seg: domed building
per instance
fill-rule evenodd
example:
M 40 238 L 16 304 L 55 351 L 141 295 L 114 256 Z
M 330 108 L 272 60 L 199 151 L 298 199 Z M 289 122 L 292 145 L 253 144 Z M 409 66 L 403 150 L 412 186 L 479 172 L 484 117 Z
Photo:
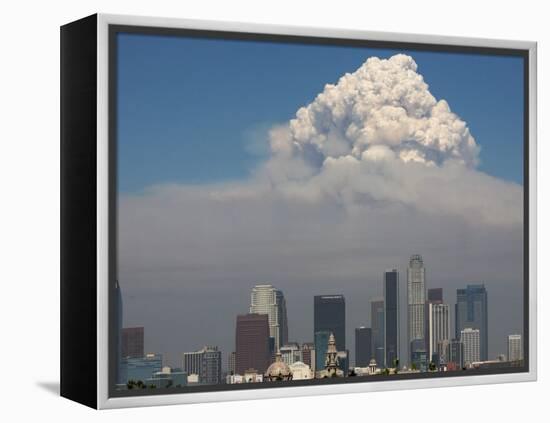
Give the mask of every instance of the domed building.
M 312 379 L 314 376 L 312 371 L 310 367 L 306 364 L 300 361 L 298 361 L 293 363 L 289 366 L 291 371 L 293 380 L 301 380 Z
M 275 362 L 270 365 L 266 371 L 264 381 L 285 381 L 292 380 L 293 376 L 292 372 L 287 364 L 283 362 L 280 352 L 276 353 L 276 358 Z

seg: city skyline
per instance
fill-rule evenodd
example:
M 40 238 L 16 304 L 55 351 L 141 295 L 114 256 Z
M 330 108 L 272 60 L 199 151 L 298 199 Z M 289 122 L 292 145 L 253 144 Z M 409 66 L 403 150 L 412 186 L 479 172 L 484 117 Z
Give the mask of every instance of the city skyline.
M 490 315 L 486 307 L 472 306 L 468 308 L 477 310 L 466 323 L 461 323 L 465 317 L 457 318 L 456 313 L 465 313 L 460 304 L 481 300 L 486 305 L 488 293 L 483 284 L 468 284 L 463 288 L 455 288 L 455 303 L 445 303 L 442 288 L 424 286 L 425 294 L 424 306 L 426 313 L 425 338 L 415 338 L 411 346 L 399 346 L 397 355 L 393 354 L 395 333 L 399 334 L 397 344 L 401 343 L 403 328 L 410 328 L 411 312 L 405 313 L 401 308 L 410 311 L 410 296 L 408 290 L 405 304 L 400 300 L 395 311 L 393 299 L 389 298 L 388 309 L 382 299 L 375 297 L 369 300 L 366 309 L 370 315 L 370 325 L 353 326 L 353 354 L 342 335 L 350 329 L 346 324 L 346 300 L 343 294 L 314 295 L 313 330 L 313 339 L 289 339 L 278 347 L 275 338 L 280 336 L 276 322 L 289 320 L 284 305 L 284 317 L 277 314 L 281 304 L 286 304 L 285 294 L 274 285 L 262 283 L 252 286 L 250 290 L 250 307 L 247 313 L 235 315 L 237 323 L 235 327 L 236 335 L 234 348 L 218 351 L 218 347 L 205 346 L 194 351 L 181 353 L 193 356 L 199 355 L 214 348 L 218 357 L 219 372 L 231 372 L 230 363 L 239 343 L 239 321 L 251 326 L 253 334 L 261 333 L 266 340 L 263 352 L 263 364 L 255 366 L 265 370 L 277 352 L 294 350 L 300 353 L 300 359 L 291 361 L 302 361 L 301 346 L 315 349 L 314 368 L 322 367 L 325 360 L 323 349 L 331 336 L 335 337 L 338 352 L 348 352 L 345 358 L 350 366 L 366 367 L 364 353 L 362 358 L 363 366 L 358 365 L 358 332 L 368 331 L 368 346 L 371 359 L 376 359 L 376 334 L 372 329 L 378 305 L 382 303 L 384 323 L 388 314 L 397 316 L 397 328 L 384 326 L 383 338 L 384 342 L 383 361 L 375 360 L 380 367 L 393 367 L 397 358 L 400 366 L 410 367 L 415 361 L 414 350 L 423 351 L 429 364 L 434 354 L 449 356 L 449 344 L 456 339 L 463 343 L 461 355 L 465 362 L 495 360 L 513 350 L 513 357 L 520 356 L 523 349 L 521 342 L 522 334 L 509 333 L 504 341 L 506 347 L 493 356 L 486 356 L 482 346 L 484 338 L 491 339 L 488 329 L 484 329 L 483 323 Z M 381 280 L 383 290 L 388 289 L 387 295 L 393 297 L 402 290 L 398 269 L 386 269 Z M 121 333 L 126 337 L 137 332 L 139 344 L 143 355 L 143 327 L 122 328 Z M 422 275 L 425 271 L 422 255 L 414 254 L 410 257 L 407 275 L 413 261 L 422 263 Z M 255 365 L 238 364 L 236 358 L 234 371 L 240 374 Z M 258 362 L 258 351 L 246 354 L 254 356 L 253 361 Z M 124 346 L 133 341 L 123 340 L 123 352 L 129 347 Z M 256 349 L 254 342 L 248 339 L 245 343 Z M 400 315 L 406 315 L 406 325 L 401 322 Z M 184 359 L 182 369 L 189 371 Z M 480 324 L 478 314 L 485 316 Z M 410 332 L 406 331 L 406 339 L 410 340 Z M 148 354 L 163 355 L 157 351 Z M 128 358 L 138 357 L 129 353 Z M 405 284 L 410 285 L 410 277 Z M 288 326 L 283 330 L 288 334 Z M 165 365 L 173 365 L 164 361 Z

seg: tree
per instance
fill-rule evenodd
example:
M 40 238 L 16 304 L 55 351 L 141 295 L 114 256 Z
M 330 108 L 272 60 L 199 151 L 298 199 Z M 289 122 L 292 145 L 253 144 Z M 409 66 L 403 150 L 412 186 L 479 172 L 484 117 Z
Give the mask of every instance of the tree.
M 432 361 L 430 361 L 429 366 L 429 371 L 432 371 L 430 372 L 436 371 L 437 367 L 435 363 Z
M 416 363 L 412 363 L 411 368 L 411 370 L 415 371 L 417 370 L 417 366 Z

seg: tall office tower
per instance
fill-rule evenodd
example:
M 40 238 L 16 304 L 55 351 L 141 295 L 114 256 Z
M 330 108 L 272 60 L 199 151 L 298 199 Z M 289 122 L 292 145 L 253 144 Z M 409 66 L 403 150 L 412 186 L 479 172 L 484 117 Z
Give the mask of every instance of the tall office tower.
M 399 359 L 399 274 L 396 269 L 386 270 L 384 277 L 384 284 L 383 288 L 384 294 L 384 348 L 385 358 L 384 363 L 379 364 L 380 366 L 391 367 L 395 366 L 395 361 Z
M 365 327 L 363 326 L 355 329 L 355 367 L 368 367 L 370 360 L 374 358 L 372 346 L 372 332 L 371 328 Z
M 329 338 L 331 333 L 328 331 L 319 331 L 314 334 L 315 356 L 315 370 L 318 371 L 324 369 L 325 364 L 325 360 L 327 351 Z
M 336 346 L 338 351 L 346 351 L 345 332 L 345 300 L 343 295 L 321 295 L 314 297 L 314 334 L 321 331 L 328 331 L 329 333 L 333 333 L 336 340 Z
M 230 353 L 228 357 L 228 368 L 229 374 L 235 374 L 235 366 L 236 354 L 234 351 Z
M 236 373 L 242 375 L 249 369 L 253 369 L 260 373 L 264 373 L 271 361 L 271 354 L 269 346 L 269 341 L 270 335 L 268 314 L 263 314 L 252 313 L 244 315 L 237 315 L 236 332 Z
M 426 299 L 425 276 L 425 270 L 422 256 L 418 255 L 411 255 L 407 272 L 408 323 L 408 343 L 409 357 L 412 357 L 413 350 L 412 346 L 413 341 L 420 340 L 425 343 L 425 307 Z M 416 342 L 413 344 L 420 346 L 420 343 Z
M 428 303 L 430 303 L 439 304 L 443 302 L 443 289 L 441 288 L 431 288 L 427 290 L 427 299 Z
M 203 384 L 217 384 L 221 382 L 221 367 L 222 355 L 217 346 L 205 346 L 201 349 L 194 352 L 187 352 L 183 353 L 183 369 L 188 375 L 193 374 L 197 375 L 199 378 L 199 382 Z
M 116 358 L 115 379 L 116 383 L 122 384 L 127 382 L 126 367 L 123 360 L 124 356 L 122 350 L 122 339 L 123 309 L 122 294 L 118 280 L 115 281 L 114 291 L 116 302 L 117 315 L 116 320 L 116 334 L 114 347 L 117 355 Z
M 285 345 L 288 341 L 288 322 L 286 305 L 286 301 L 282 291 L 277 289 L 276 294 L 276 298 L 278 306 L 279 315 L 280 340 L 279 345 Z
M 217 347 L 204 347 L 201 368 L 201 373 L 199 373 L 200 383 L 203 384 L 217 384 L 221 383 L 221 374 L 222 354 Z
M 428 328 L 429 326 L 429 350 L 428 359 L 432 361 L 434 354 L 440 355 L 438 352 L 438 344 L 442 341 L 450 339 L 450 321 L 449 304 L 436 304 L 430 303 L 428 311 L 429 321 Z
M 466 328 L 461 331 L 461 336 L 460 338 L 464 346 L 464 362 L 466 366 L 471 365 L 472 363 L 480 361 L 480 329 Z
M 443 304 L 443 288 L 432 288 L 427 290 L 427 299 L 425 307 L 425 335 L 426 349 L 428 352 L 430 348 L 429 333 L 429 304 Z
M 282 291 L 275 289 L 272 285 L 266 284 L 261 285 L 257 285 L 252 289 L 251 296 L 250 313 L 264 314 L 268 315 L 269 327 L 269 332 L 274 341 L 274 352 L 278 351 L 280 347 L 287 343 L 288 333 L 286 310 L 286 303 Z
M 136 358 L 144 356 L 144 327 L 131 327 L 129 328 L 122 328 L 122 342 L 121 351 L 122 357 L 127 358 Z
M 301 348 L 302 356 L 302 362 L 307 365 L 312 369 L 314 369 L 314 366 L 312 366 L 315 347 L 314 343 L 307 342 L 302 344 Z
M 282 361 L 288 365 L 292 364 L 299 361 L 302 362 L 302 352 L 299 344 L 295 342 L 290 342 L 280 347 L 280 352 Z
M 522 342 L 522 338 L 520 334 L 513 334 L 508 336 L 508 361 L 516 361 L 523 360 Z
M 379 366 L 383 366 L 385 360 L 384 355 L 384 302 L 383 298 L 376 298 L 371 301 L 371 318 L 372 340 L 372 344 L 373 356 Z
M 462 330 L 466 328 L 478 329 L 480 333 L 480 359 L 486 362 L 488 355 L 488 297 L 487 292 L 483 284 L 478 285 L 468 285 L 466 289 L 457 289 L 457 302 L 455 308 L 455 337 L 459 338 Z
M 448 344 L 447 349 L 446 356 L 446 363 L 449 370 L 461 370 L 464 366 L 464 345 L 460 339 L 452 339 Z

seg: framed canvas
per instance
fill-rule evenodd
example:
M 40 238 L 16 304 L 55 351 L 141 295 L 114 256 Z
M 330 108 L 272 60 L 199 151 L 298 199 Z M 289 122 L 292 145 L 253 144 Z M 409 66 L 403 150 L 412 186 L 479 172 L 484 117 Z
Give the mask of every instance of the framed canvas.
M 94 408 L 105 408 L 529 381 L 536 380 L 536 43 L 526 42 L 95 14 L 61 27 L 61 395 Z

